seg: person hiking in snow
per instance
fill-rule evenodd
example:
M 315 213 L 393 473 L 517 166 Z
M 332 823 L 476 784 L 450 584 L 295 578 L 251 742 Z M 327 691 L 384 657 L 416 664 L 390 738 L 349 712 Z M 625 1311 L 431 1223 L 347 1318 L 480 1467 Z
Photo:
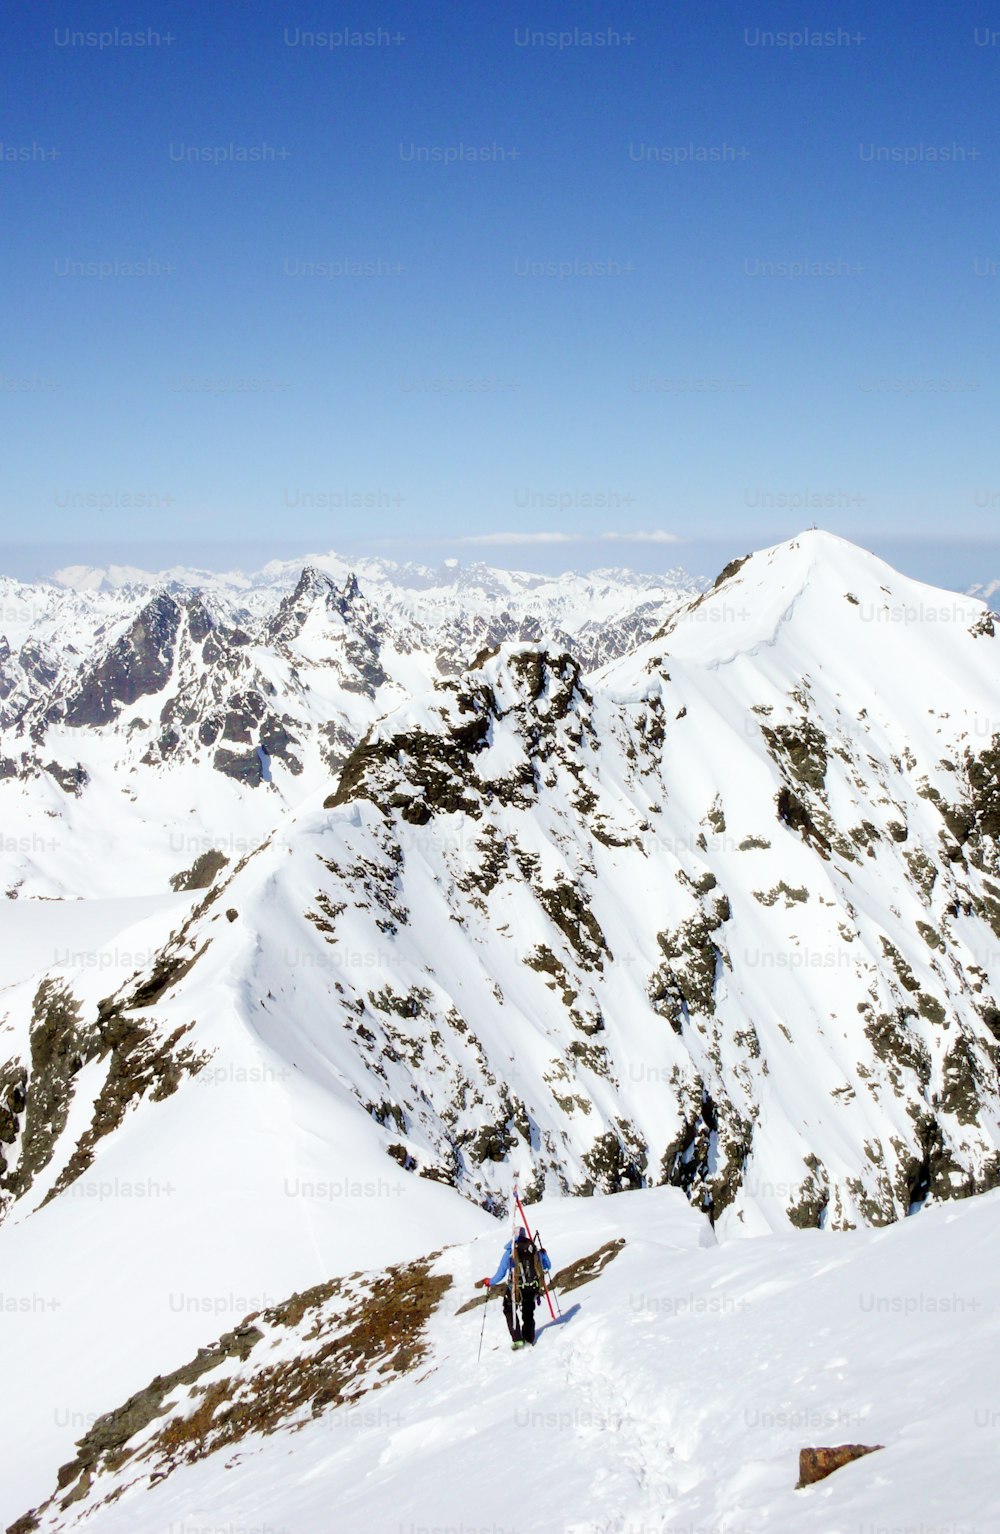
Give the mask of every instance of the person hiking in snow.
M 546 1250 L 537 1246 L 522 1225 L 513 1241 L 507 1241 L 495 1276 L 481 1280 L 479 1286 L 491 1290 L 506 1280 L 503 1309 L 514 1349 L 535 1343 L 535 1306 L 540 1304 L 545 1287 L 545 1273 L 551 1270 L 551 1263 Z

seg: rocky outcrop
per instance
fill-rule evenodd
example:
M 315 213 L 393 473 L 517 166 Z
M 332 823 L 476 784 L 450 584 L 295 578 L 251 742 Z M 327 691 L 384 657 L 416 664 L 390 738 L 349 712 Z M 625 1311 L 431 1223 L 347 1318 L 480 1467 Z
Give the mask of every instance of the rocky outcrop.
M 162 689 L 171 675 L 175 647 L 183 613 L 177 601 L 166 593 L 160 593 L 149 602 L 126 631 L 71 692 L 61 713 L 62 723 L 74 728 L 97 727 L 109 724 L 116 719 L 122 708 Z
M 451 1276 L 434 1272 L 435 1256 L 373 1274 L 334 1279 L 292 1296 L 283 1303 L 252 1314 L 189 1361 L 155 1380 L 116 1409 L 103 1414 L 78 1442 L 76 1456 L 60 1468 L 52 1496 L 9 1527 L 8 1534 L 32 1534 L 46 1518 L 72 1509 L 77 1516 L 89 1514 L 117 1499 L 116 1476 L 124 1471 L 131 1487 L 159 1484 L 179 1468 L 223 1451 L 230 1453 L 246 1439 L 294 1429 L 306 1417 L 318 1417 L 416 1369 L 427 1354 L 426 1326 L 452 1284 Z
M 880 1445 L 847 1444 L 834 1447 L 804 1448 L 800 1451 L 799 1464 L 799 1477 L 795 1489 L 802 1489 L 825 1478 L 843 1466 L 884 1447 Z
M 10 1062 L 4 1071 L 5 1091 L 4 1140 L 17 1148 L 15 1168 L 0 1178 L 0 1196 L 5 1204 L 24 1195 L 50 1161 L 67 1122 L 75 1088 L 75 1077 L 97 1049 L 92 1029 L 83 1021 L 82 1006 L 64 983 L 45 978 L 35 992 L 30 1033 L 30 1057 L 27 1063 Z
M 172 877 L 169 882 L 172 889 L 177 892 L 205 889 L 211 886 L 217 875 L 229 864 L 229 860 L 220 850 L 212 848 L 200 854 L 190 868 Z
M 130 1107 L 145 1096 L 155 1103 L 175 1092 L 185 1075 L 196 1074 L 208 1058 L 182 1042 L 194 1024 L 180 1025 L 165 1035 L 147 1021 L 139 1021 L 111 1002 L 103 1003 L 90 1018 L 67 984 L 48 977 L 41 982 L 34 998 L 28 1062 L 10 1061 L 0 1073 L 0 1142 L 15 1149 L 0 1156 L 0 1215 L 12 1201 L 24 1197 L 53 1160 L 65 1134 L 80 1072 L 90 1062 L 106 1062 L 106 1071 L 93 1099 L 90 1124 L 74 1145 L 63 1146 L 65 1161 L 42 1202 L 47 1202 L 79 1178 L 92 1163 L 98 1141 L 118 1128 Z

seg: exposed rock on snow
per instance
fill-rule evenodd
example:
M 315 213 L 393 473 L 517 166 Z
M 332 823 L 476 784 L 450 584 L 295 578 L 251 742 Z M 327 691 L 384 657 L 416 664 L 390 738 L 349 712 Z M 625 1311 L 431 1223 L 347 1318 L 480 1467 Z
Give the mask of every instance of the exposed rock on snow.
M 329 1281 L 256 1314 L 200 1351 L 194 1359 L 154 1381 L 115 1410 L 103 1414 L 79 1442 L 76 1458 L 60 1468 L 53 1497 L 12 1524 L 7 1534 L 30 1534 L 81 1502 L 87 1515 L 118 1499 L 125 1483 L 131 1489 L 162 1483 L 176 1469 L 225 1450 L 230 1453 L 246 1440 L 294 1429 L 334 1408 L 357 1403 L 365 1394 L 416 1368 L 427 1354 L 425 1327 L 452 1282 L 450 1275 L 433 1272 L 434 1258 L 377 1273 Z
M 833 1447 L 804 1448 L 800 1451 L 799 1464 L 799 1476 L 796 1489 L 800 1489 L 824 1479 L 838 1469 L 868 1454 L 879 1451 L 884 1445 L 847 1444 Z

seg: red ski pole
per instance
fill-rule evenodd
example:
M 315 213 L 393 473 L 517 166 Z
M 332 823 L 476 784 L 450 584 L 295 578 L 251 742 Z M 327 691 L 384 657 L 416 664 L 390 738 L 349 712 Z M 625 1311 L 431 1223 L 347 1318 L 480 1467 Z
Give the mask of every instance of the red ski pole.
M 530 1224 L 522 1206 L 517 1189 L 515 1185 L 514 1193 L 516 1208 L 523 1222 L 526 1233 L 530 1234 Z M 557 1320 L 547 1282 L 544 1277 L 543 1270 L 543 1289 L 550 1312 L 552 1320 Z

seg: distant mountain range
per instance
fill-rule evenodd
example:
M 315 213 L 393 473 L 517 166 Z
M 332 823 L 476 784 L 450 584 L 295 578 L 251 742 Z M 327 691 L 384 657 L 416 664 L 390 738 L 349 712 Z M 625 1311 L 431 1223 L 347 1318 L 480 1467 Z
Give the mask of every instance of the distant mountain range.
M 433 570 L 372 560 L 353 565 L 331 554 L 301 564 L 274 564 L 251 576 L 175 570 L 156 576 L 128 568 L 62 570 L 59 585 L 0 581 L 0 785 L 6 785 L 6 835 L 0 848 L 0 868 L 8 894 L 84 895 L 153 892 L 179 871 L 174 847 L 223 841 L 257 845 L 288 809 L 322 788 L 378 716 L 445 677 L 462 673 L 482 649 L 513 641 L 571 649 L 588 672 L 648 640 L 678 606 L 705 585 L 676 572 L 660 578 L 610 570 L 555 580 L 477 565 Z M 103 848 L 117 847 L 114 871 L 103 865 Z

